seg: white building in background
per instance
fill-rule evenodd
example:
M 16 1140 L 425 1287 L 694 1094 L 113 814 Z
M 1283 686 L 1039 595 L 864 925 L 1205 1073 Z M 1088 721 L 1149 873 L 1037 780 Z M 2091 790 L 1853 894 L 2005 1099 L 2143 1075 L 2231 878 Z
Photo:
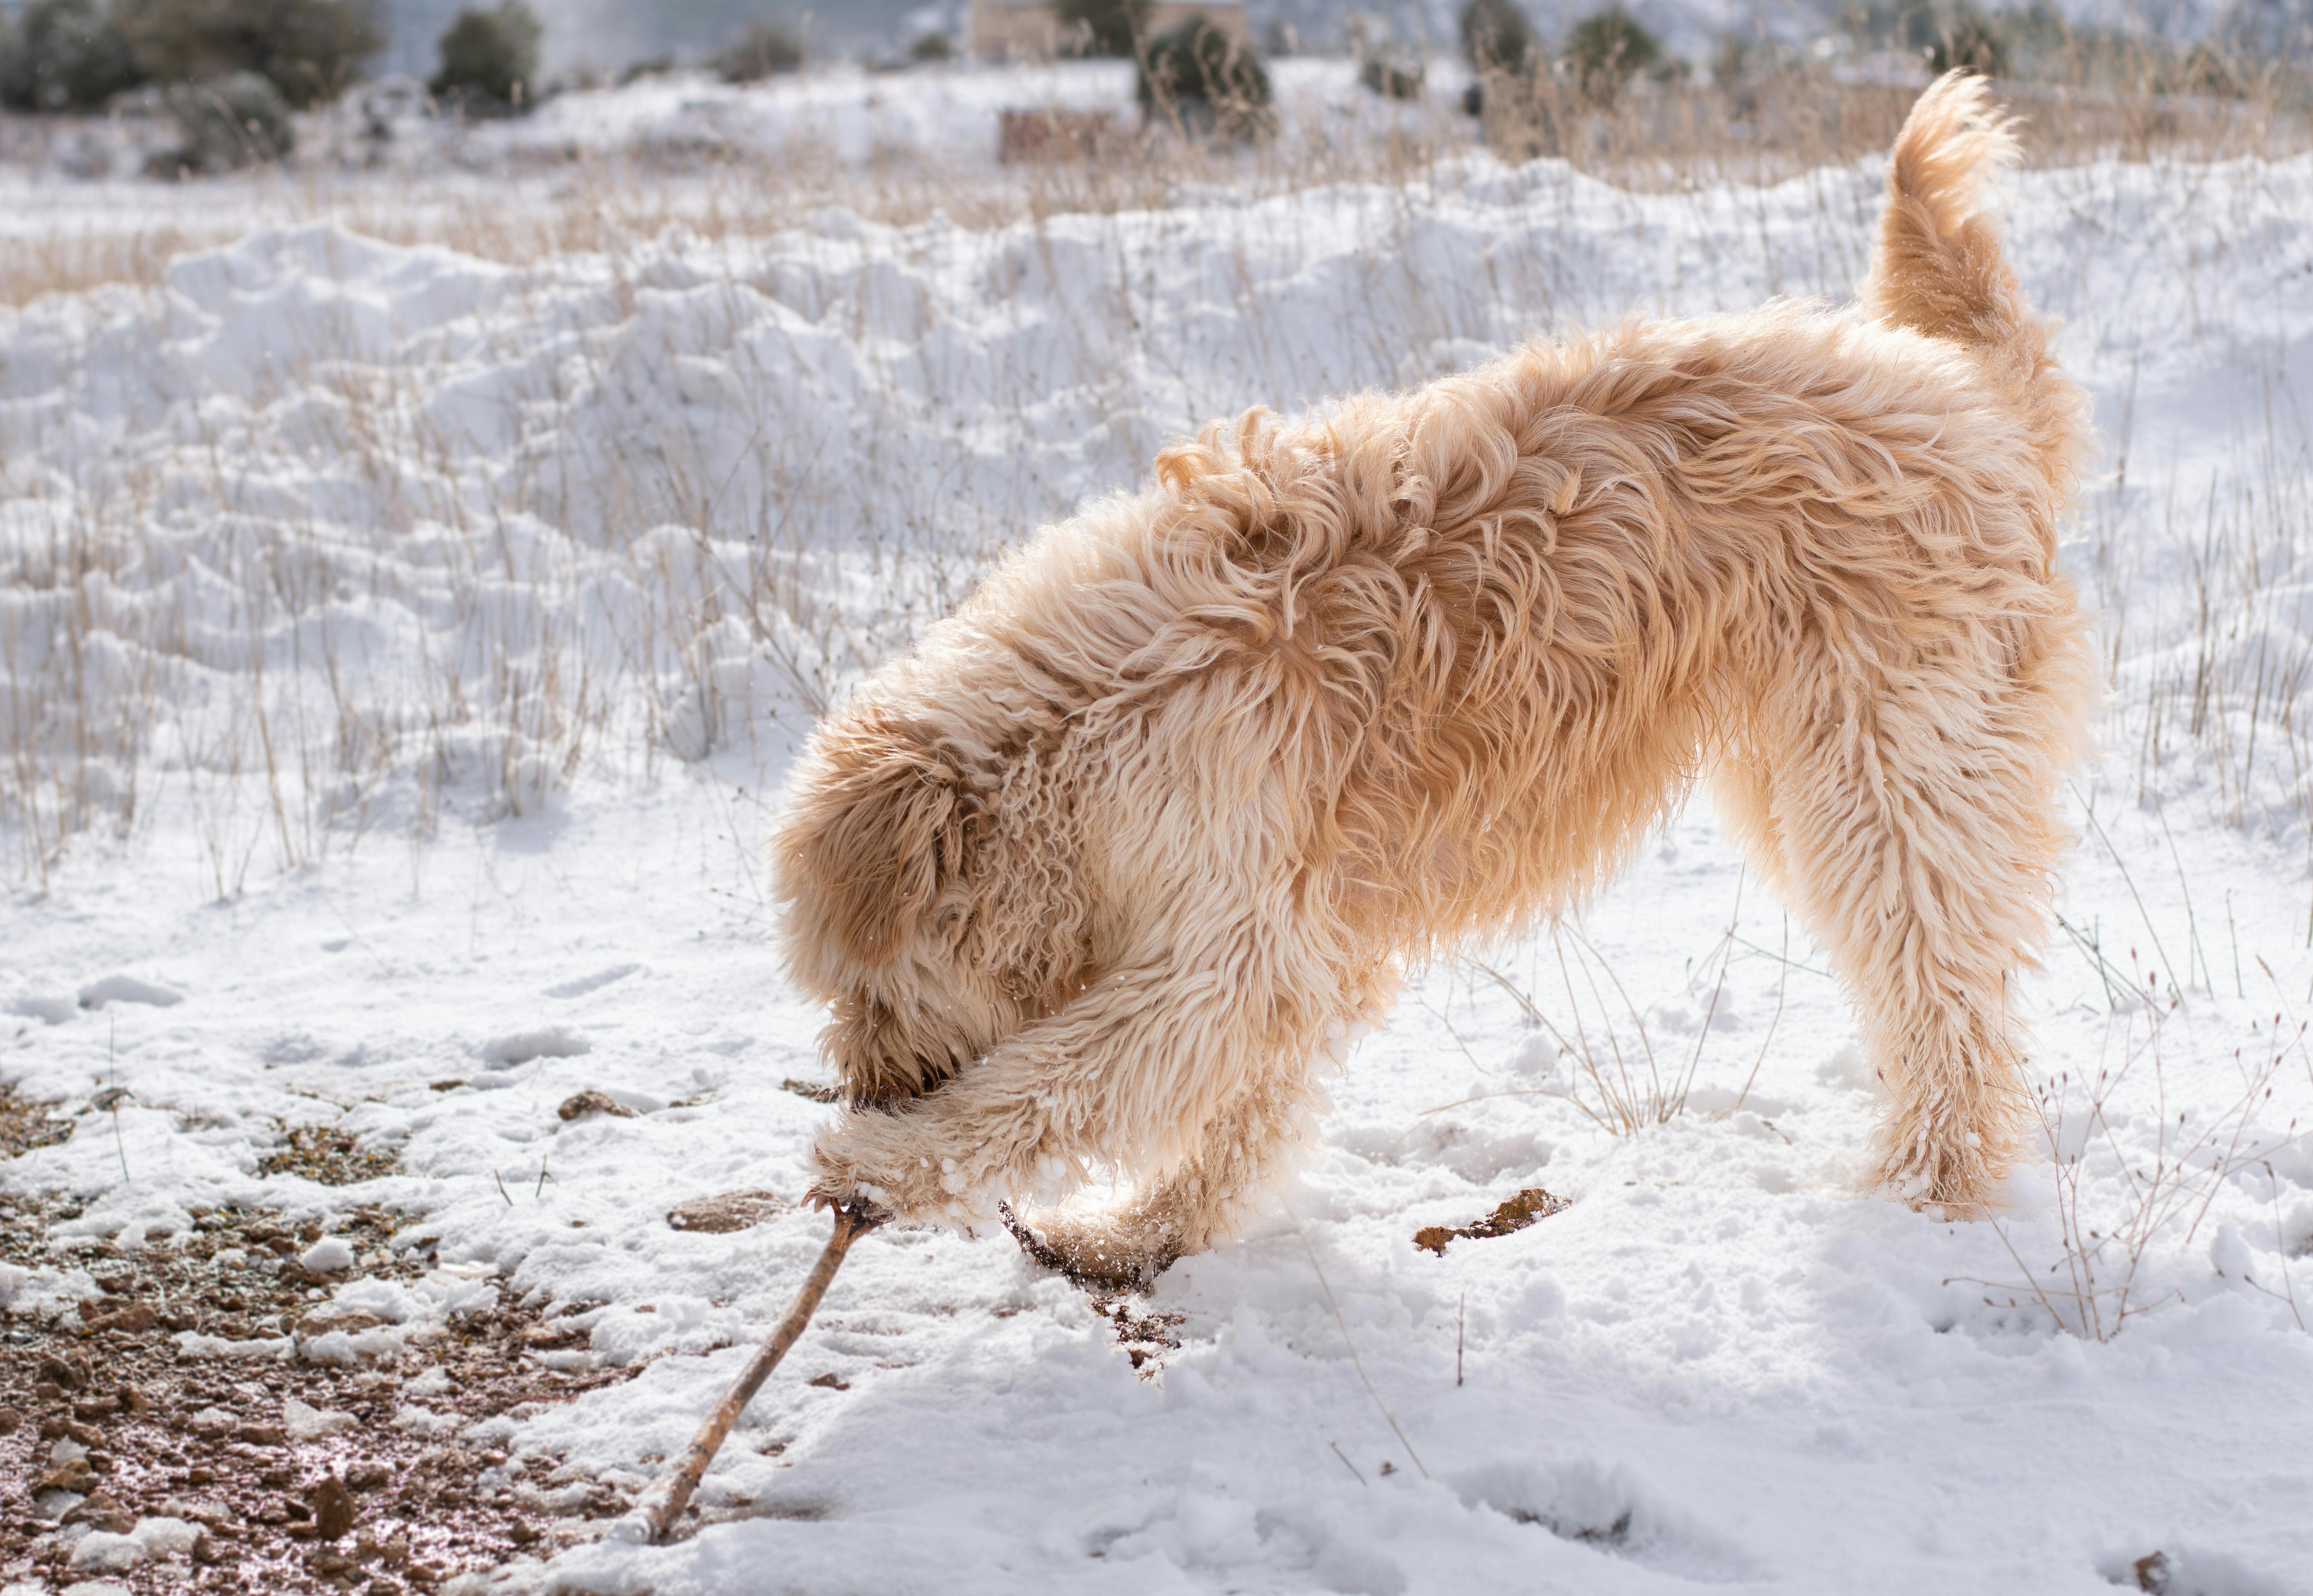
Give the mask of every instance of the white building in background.
M 1049 60 L 1081 53 L 1081 32 L 1064 28 L 1050 0 L 971 0 L 967 21 L 967 43 L 970 55 L 985 60 Z M 1253 34 L 1244 4 L 1227 0 L 1156 0 L 1148 7 L 1147 28 L 1152 36 L 1167 31 L 1199 14 L 1249 48 L 1253 46 Z

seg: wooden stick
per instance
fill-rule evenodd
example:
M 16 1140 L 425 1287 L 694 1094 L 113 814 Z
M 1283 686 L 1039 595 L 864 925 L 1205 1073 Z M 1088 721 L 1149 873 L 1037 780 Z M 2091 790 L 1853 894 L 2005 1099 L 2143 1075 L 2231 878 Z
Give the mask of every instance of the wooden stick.
M 692 1495 L 747 1404 L 804 1331 L 854 1241 L 882 1223 L 883 1216 L 863 1203 L 836 1206 L 831 1237 L 781 1322 L 765 1340 L 690 1443 L 679 1466 L 668 1476 L 659 1499 L 644 1512 L 651 1541 L 662 1541 L 687 1507 Z

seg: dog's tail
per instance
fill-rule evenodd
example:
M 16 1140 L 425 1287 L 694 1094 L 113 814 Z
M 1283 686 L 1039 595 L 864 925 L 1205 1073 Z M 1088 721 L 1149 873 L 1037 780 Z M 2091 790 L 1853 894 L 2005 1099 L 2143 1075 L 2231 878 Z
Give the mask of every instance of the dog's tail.
M 2019 152 L 2012 121 L 1996 111 L 1986 81 L 1957 69 L 1939 78 L 1917 100 L 1894 145 L 1887 175 L 1887 201 L 1863 295 L 1867 308 L 1880 320 L 1991 352 L 2045 358 L 2045 335 L 2033 317 L 1989 218 L 1977 208 L 1980 187 L 1992 171 L 2014 164 Z
M 2013 164 L 2019 152 L 2013 122 L 1996 109 L 1986 81 L 1957 69 L 1939 78 L 1917 100 L 1894 145 L 1887 174 L 1888 195 L 1870 269 L 1860 292 L 1864 308 L 1878 320 L 1974 349 L 2013 396 L 2019 424 L 2046 462 L 2058 501 L 2067 496 L 2087 445 L 2085 399 L 2057 368 L 2048 351 L 2046 330 L 2034 314 L 1989 218 L 1977 207 L 1981 188 L 1992 171 Z

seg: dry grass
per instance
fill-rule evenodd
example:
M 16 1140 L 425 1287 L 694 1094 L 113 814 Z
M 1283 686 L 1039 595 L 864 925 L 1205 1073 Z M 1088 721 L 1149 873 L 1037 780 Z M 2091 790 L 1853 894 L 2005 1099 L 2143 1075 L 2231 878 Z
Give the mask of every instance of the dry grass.
M 1260 397 L 1291 405 L 1350 386 L 1423 381 L 1448 352 L 1631 309 L 1629 286 L 1581 276 L 1588 258 L 1547 236 L 1489 250 L 1481 283 L 1441 279 L 1420 255 L 1433 215 L 1464 201 L 1563 208 L 1578 241 L 1604 191 L 1569 183 L 1570 169 L 1685 205 L 1711 229 L 1745 226 L 1746 183 L 1816 170 L 1813 232 L 1770 241 L 1773 291 L 1838 294 L 1860 273 L 1870 197 L 1843 168 L 1881 152 L 1912 92 L 1804 63 L 1772 66 L 1726 89 L 1675 84 L 1589 106 L 1547 82 L 1522 110 L 1496 94 L 1482 126 L 1449 107 L 1304 118 L 1264 145 L 1140 138 L 1095 161 L 998 167 L 924 150 L 885 150 L 864 169 L 808 148 L 769 162 L 707 151 L 427 181 L 288 174 L 151 192 L 126 221 L 85 210 L 0 252 L 0 300 L 158 283 L 172 257 L 267 225 L 330 218 L 357 234 L 530 268 L 523 294 L 585 273 L 620 318 L 635 318 L 670 259 L 706 263 L 731 292 L 692 296 L 678 349 L 712 352 L 734 376 L 712 421 L 747 436 L 743 463 L 644 386 L 662 381 L 591 332 L 556 365 L 533 365 L 497 419 L 452 421 L 436 402 L 452 356 L 440 345 L 381 360 L 321 324 L 254 393 L 180 408 L 171 448 L 140 437 L 92 454 L 67 414 L 32 408 L 0 425 L 0 473 L 13 531 L 0 545 L 0 824 L 18 876 L 38 887 L 75 835 L 134 832 L 163 803 L 190 813 L 209 883 L 230 898 L 255 868 L 299 868 L 377 831 L 422 839 L 451 809 L 479 818 L 539 811 L 585 768 L 627 781 L 802 723 L 960 598 L 1003 546 L 1069 506 L 1081 489 L 1033 464 L 994 484 L 943 395 L 907 400 L 912 353 L 870 329 L 875 250 L 936 250 L 910 233 L 856 241 L 815 231 L 831 206 L 875 224 L 945 217 L 968 233 L 1026 223 L 1011 269 L 1041 272 L 1063 232 L 1103 258 L 1084 291 L 1054 308 L 1062 372 L 1007 371 L 973 411 L 1022 441 L 1039 435 L 1055 385 L 1109 405 L 1075 480 L 1130 480 L 1172 429 Z M 2166 654 L 2129 727 L 2147 793 L 2179 744 L 2220 764 L 2233 823 L 2295 824 L 2313 795 L 2313 707 L 2293 655 L 2244 646 L 2239 629 L 2307 566 L 2313 482 L 2282 428 L 2262 455 L 2234 460 L 2203 499 L 2168 504 L 2164 537 L 2198 528 L 2194 614 L 2132 615 L 2146 528 L 2123 471 L 2094 495 L 2086 521 L 2114 658 L 2197 627 L 2199 653 Z M 2036 162 L 2291 153 L 2309 146 L 2300 87 L 2277 76 L 2190 95 L 2104 68 L 2016 83 Z M 1332 346 L 1317 353 L 1276 311 L 1253 261 L 1281 248 L 1266 199 L 1320 189 L 1375 234 Z M 742 336 L 765 298 L 850 338 L 883 410 L 838 420 L 783 396 L 780 361 Z M 1224 268 L 1213 289 L 1244 335 L 1214 370 L 1148 316 L 1148 271 L 1197 257 Z M 1693 1061 L 1654 1058 L 1631 1028 L 1569 1051 L 1615 1086 L 1594 1106 L 1610 1120 L 1675 1113 Z M 485 459 L 470 428 L 546 438 L 612 390 L 651 425 L 591 437 L 585 458 L 530 446 Z M 354 609 L 367 602 L 425 617 L 420 662 L 388 680 L 373 672 Z M 362 506 L 328 522 L 281 482 L 332 483 Z M 800 288 L 764 263 L 799 237 L 825 262 Z M 1180 414 L 1153 417 L 1130 369 L 1160 373 Z M 1512 170 L 1475 153 L 1523 155 L 1545 136 L 1558 160 Z M 2099 204 L 2093 169 L 2081 167 L 2081 209 Z M 1567 986 L 1588 990 L 1579 951 Z M 949 311 L 927 304 L 918 337 Z
M 2036 1104 L 2053 1159 L 2058 1256 L 2043 1266 L 2028 1260 L 2007 1225 L 1994 1226 L 2022 1280 L 1964 1282 L 1987 1290 L 1986 1305 L 2036 1306 L 2067 1334 L 2101 1342 L 2118 1335 L 2129 1320 L 2177 1298 L 2177 1291 L 2147 1288 L 2156 1250 L 2189 1249 L 2205 1233 L 2211 1207 L 2229 1183 L 2262 1178 L 2275 1206 L 2278 1289 L 2248 1276 L 2246 1283 L 2287 1305 L 2301 1329 L 2306 1323 L 2287 1265 L 2288 1243 L 2278 1210 L 2280 1184 L 2269 1160 L 2299 1139 L 2297 1122 L 2267 1125 L 2275 1082 L 2291 1061 L 2306 1064 L 2306 1029 L 2274 1014 L 2256 1051 L 2235 1049 L 2236 1096 L 2213 1112 L 2176 1106 L 2169 1095 L 2160 1046 L 2163 1026 L 2179 1001 L 2155 972 L 2133 984 L 2136 1001 L 2115 1015 L 2106 1039 L 2119 1057 L 2085 1081 L 2061 1073 L 2038 1089 Z
M 763 239 L 838 206 L 874 224 L 909 226 L 939 215 L 973 230 L 1066 215 L 1159 210 L 1223 193 L 1240 205 L 1343 183 L 1377 184 L 1420 196 L 1455 159 L 1484 148 L 1512 162 L 1541 157 L 1639 191 L 1684 191 L 1725 183 L 1763 184 L 1882 154 L 1919 88 L 1907 62 L 1878 63 L 1889 81 L 1800 56 L 1755 62 L 1721 83 L 1642 83 L 1603 104 L 1561 75 L 1490 83 L 1482 116 L 1467 117 L 1451 94 L 1351 117 L 1312 112 L 1271 138 L 1244 143 L 1181 136 L 1162 123 L 1104 144 L 1098 158 L 990 165 L 986 152 L 883 145 L 861 163 L 805 136 L 771 157 L 711 143 L 617 154 L 516 155 L 486 176 L 446 173 L 439 182 L 305 169 L 211 186 L 246 192 L 268 222 L 334 221 L 390 243 L 440 245 L 513 267 L 573 253 L 616 254 L 675 229 L 708 240 Z M 2027 126 L 2027 161 L 2045 169 L 2098 160 L 2276 158 L 2313 149 L 2313 73 L 2276 64 L 2181 56 L 2151 44 L 2097 39 L 2058 40 L 1999 88 Z M 197 199 L 174 219 L 17 236 L 0 256 L 0 304 L 112 284 L 153 285 L 175 254 L 227 242 L 248 224 L 211 220 Z M 0 162 L 40 161 L 56 136 L 45 118 L 0 118 Z

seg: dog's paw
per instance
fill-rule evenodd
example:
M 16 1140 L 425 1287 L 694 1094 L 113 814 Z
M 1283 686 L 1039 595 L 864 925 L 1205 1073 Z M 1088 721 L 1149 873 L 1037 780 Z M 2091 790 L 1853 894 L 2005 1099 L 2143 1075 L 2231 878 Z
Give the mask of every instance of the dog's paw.
M 1086 1219 L 1049 1215 L 1034 1226 L 1022 1223 L 1008 1204 L 998 1204 L 999 1217 L 1029 1258 L 1093 1294 L 1145 1290 L 1184 1252 L 1166 1239 L 1136 1233 L 1133 1228 L 1100 1217 Z
M 951 1197 L 919 1169 L 897 1162 L 860 1158 L 851 1140 L 837 1130 L 822 1135 L 813 1149 L 813 1161 L 818 1171 L 805 1198 L 815 1207 L 827 1208 L 858 1205 L 892 1216 L 919 1221 L 937 1219 Z
M 813 1188 L 832 1201 L 862 1200 L 893 1218 L 969 1230 L 994 1219 L 993 1192 L 1002 1190 L 1001 1171 L 990 1171 L 968 1154 L 956 1157 L 905 1115 L 871 1109 L 850 1112 L 821 1134 L 812 1151 L 818 1173 Z

